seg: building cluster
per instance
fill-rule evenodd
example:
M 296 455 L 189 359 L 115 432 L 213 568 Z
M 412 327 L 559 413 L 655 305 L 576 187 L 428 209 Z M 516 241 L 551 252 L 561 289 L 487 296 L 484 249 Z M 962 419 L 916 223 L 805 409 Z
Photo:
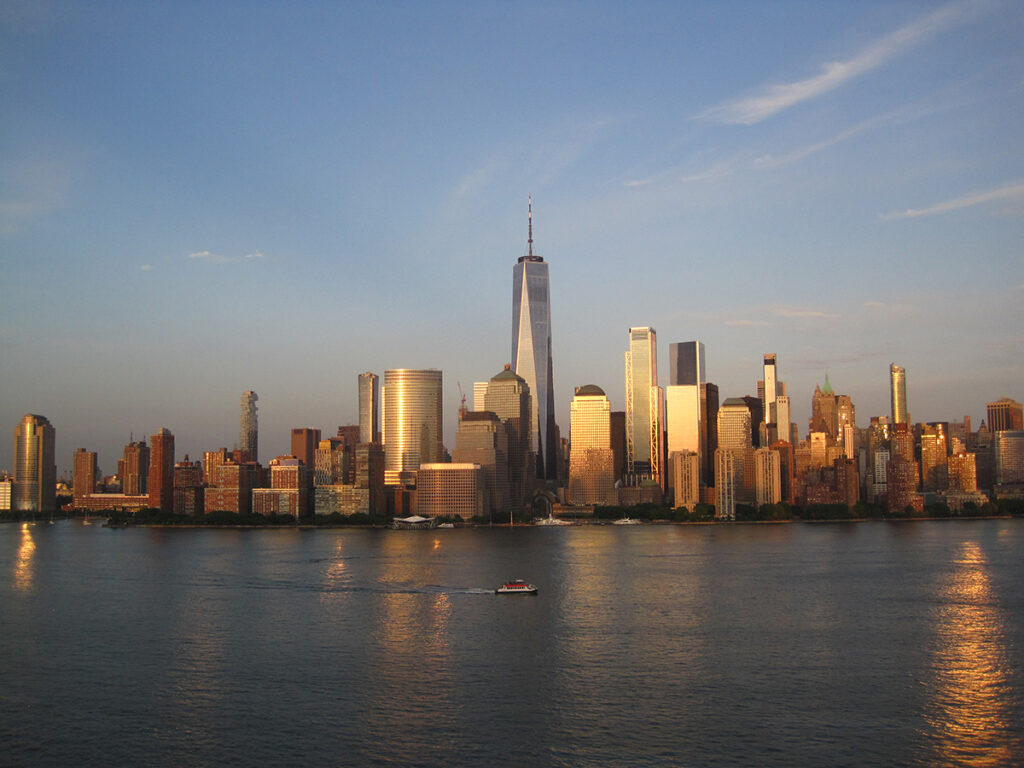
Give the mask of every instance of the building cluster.
M 898 513 L 938 500 L 955 509 L 993 497 L 1024 496 L 1024 428 L 1021 404 L 1007 398 L 988 404 L 987 420 L 974 432 L 969 421 L 913 423 L 908 412 L 906 371 L 894 363 L 890 368 L 891 413 L 858 428 L 852 398 L 834 392 L 827 376 L 812 394 L 809 428 L 803 437 L 791 417 L 790 395 L 779 377 L 776 354 L 766 354 L 755 394 L 721 399 L 718 386 L 707 380 L 705 345 L 697 340 L 669 344 L 669 384 L 659 385 L 657 335 L 652 327 L 630 327 L 624 358 L 625 411 L 612 411 L 605 389 L 593 384 L 577 387 L 570 408 L 570 437 L 562 438 L 555 417 L 548 263 L 533 251 L 532 204 L 528 213 L 528 251 L 513 267 L 511 363 L 487 380 L 474 383 L 472 410 L 463 399 L 454 446 L 449 452 L 443 440 L 442 371 L 434 369 L 387 369 L 382 381 L 372 371 L 358 375 L 358 424 L 338 427 L 336 435 L 323 439 L 318 428 L 293 428 L 290 454 L 259 464 L 257 393 L 242 393 L 238 446 L 205 452 L 201 461 L 174 461 L 174 434 L 163 428 L 146 441 L 129 440 L 114 476 L 99 477 L 96 454 L 80 448 L 74 455 L 73 508 L 90 510 L 154 508 L 185 515 L 221 510 L 247 515 L 409 515 L 498 519 L 559 504 L 560 509 L 583 515 L 595 505 L 666 504 L 680 506 L 713 505 L 719 519 L 735 519 L 737 506 L 876 503 Z M 0 481 L 0 509 L 47 511 L 55 507 L 54 429 L 45 417 L 28 414 L 15 429 L 15 476 Z

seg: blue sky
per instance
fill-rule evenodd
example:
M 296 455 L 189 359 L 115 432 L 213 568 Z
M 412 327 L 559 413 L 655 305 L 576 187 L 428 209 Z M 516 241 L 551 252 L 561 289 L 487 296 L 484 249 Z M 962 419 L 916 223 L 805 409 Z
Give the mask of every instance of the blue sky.
M 176 434 L 178 456 L 236 444 L 240 392 L 259 392 L 261 460 L 287 452 L 290 427 L 315 425 L 326 433 L 356 420 L 357 374 L 397 367 L 435 367 L 444 370 L 445 443 L 453 447 L 459 391 L 499 371 L 510 358 L 512 266 L 526 248 L 526 198 L 534 196 L 535 248 L 550 263 L 556 408 L 564 434 L 573 387 L 594 382 L 623 408 L 622 356 L 632 324 L 657 328 L 663 383 L 667 383 L 668 343 L 699 338 L 707 346 L 708 374 L 726 397 L 753 393 L 763 352 L 775 352 L 803 429 L 814 387 L 828 371 L 833 388 L 854 398 L 859 426 L 888 411 L 888 364 L 907 367 L 910 414 L 916 420 L 984 418 L 984 403 L 1004 395 L 1024 400 L 1024 4 L 983 0 L 973 2 L 429 3 L 6 3 L 0 7 L 0 420 L 12 429 L 25 412 L 44 413 L 58 429 L 58 469 L 67 469 L 75 447 L 98 450 L 101 469 L 112 473 L 124 442 L 166 426 Z M 0 468 L 11 468 L 12 445 L 0 440 Z

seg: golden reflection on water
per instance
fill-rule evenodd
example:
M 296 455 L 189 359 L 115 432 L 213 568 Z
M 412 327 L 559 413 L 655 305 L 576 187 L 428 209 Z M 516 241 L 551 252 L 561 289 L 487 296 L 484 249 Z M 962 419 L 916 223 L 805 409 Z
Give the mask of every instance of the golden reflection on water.
M 976 542 L 964 542 L 954 568 L 940 596 L 944 606 L 939 618 L 935 658 L 934 698 L 926 714 L 934 738 L 939 760 L 945 763 L 974 766 L 996 766 L 1008 764 L 1020 758 L 1022 746 L 1014 719 L 1004 637 L 1004 623 L 990 579 L 988 564 L 983 551 Z
M 334 547 L 334 558 L 327 567 L 325 574 L 326 578 L 330 586 L 336 586 L 342 583 L 346 578 L 346 564 L 343 558 L 343 538 L 339 536 Z
M 28 523 L 22 523 L 22 538 L 17 553 L 14 570 L 14 587 L 20 591 L 26 591 L 31 589 L 33 583 L 34 573 L 33 559 L 36 547 L 32 535 L 31 528 Z

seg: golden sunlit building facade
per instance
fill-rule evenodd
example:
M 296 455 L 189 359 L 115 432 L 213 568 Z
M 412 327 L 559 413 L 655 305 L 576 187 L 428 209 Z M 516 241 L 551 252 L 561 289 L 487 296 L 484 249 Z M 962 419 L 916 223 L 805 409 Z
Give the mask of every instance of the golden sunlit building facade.
M 570 455 L 568 501 L 574 504 L 607 504 L 614 493 L 614 454 L 611 444 L 611 406 L 605 392 L 595 385 L 586 385 L 576 389 L 570 412 Z

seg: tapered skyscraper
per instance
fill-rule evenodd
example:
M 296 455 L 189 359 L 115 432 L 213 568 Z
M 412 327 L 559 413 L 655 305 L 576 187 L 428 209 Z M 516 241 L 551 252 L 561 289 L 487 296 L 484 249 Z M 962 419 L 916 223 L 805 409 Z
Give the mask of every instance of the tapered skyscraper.
M 537 457 L 537 477 L 557 480 L 557 428 L 555 424 L 548 266 L 541 257 L 533 253 L 532 228 L 532 200 L 528 210 L 528 254 L 520 257 L 514 268 L 513 296 L 512 367 L 515 373 L 527 382 L 531 396 L 531 413 L 533 449 Z

